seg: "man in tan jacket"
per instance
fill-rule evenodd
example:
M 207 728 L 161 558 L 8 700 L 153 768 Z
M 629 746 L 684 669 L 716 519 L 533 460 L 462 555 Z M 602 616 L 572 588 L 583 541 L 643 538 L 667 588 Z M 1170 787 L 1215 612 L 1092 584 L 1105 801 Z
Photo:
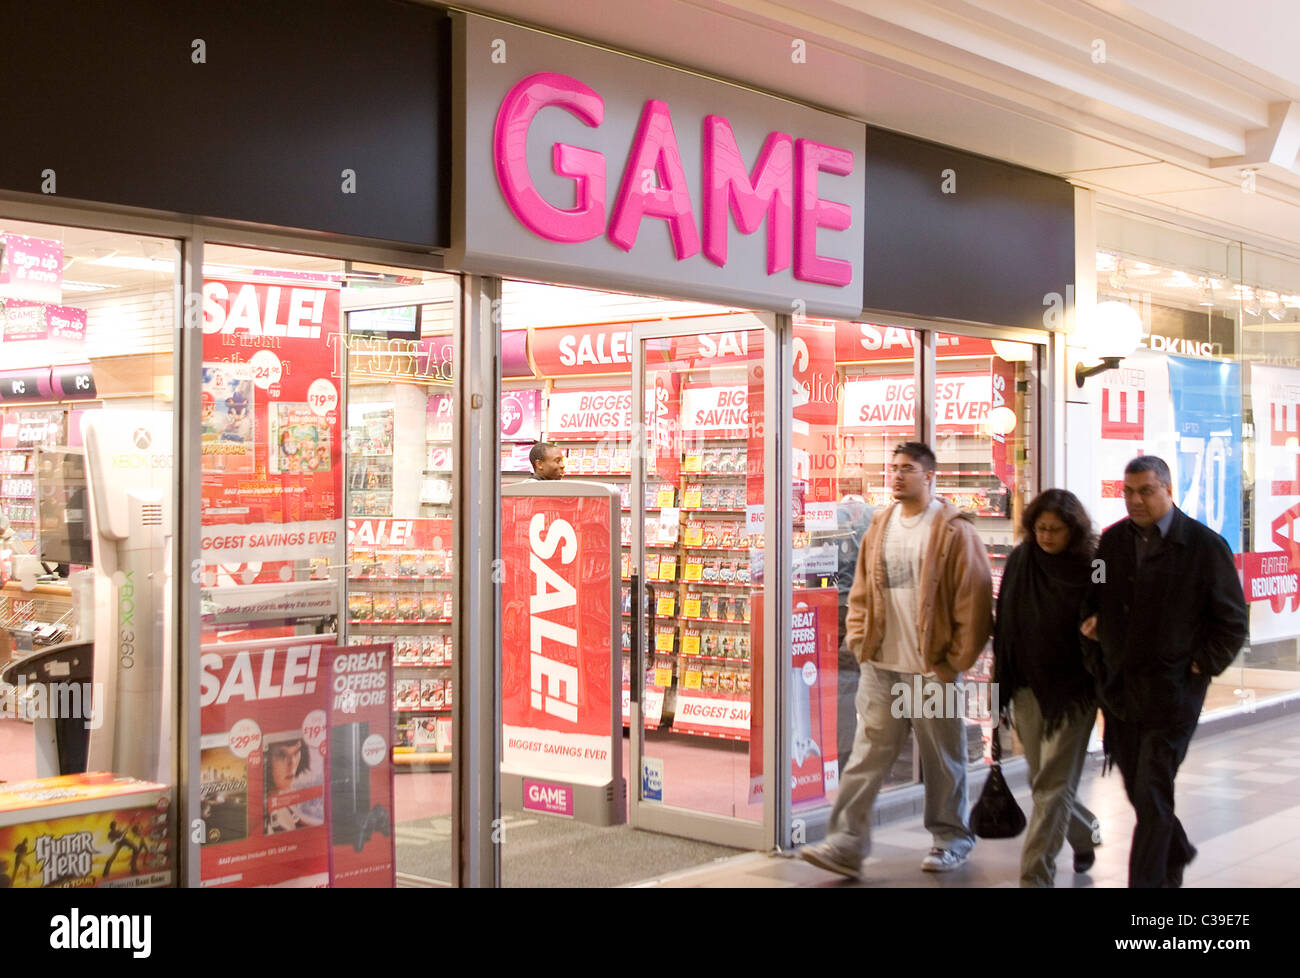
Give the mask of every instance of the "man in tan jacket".
M 981 653 L 992 629 L 992 595 L 989 559 L 972 522 L 950 503 L 933 495 L 936 459 L 926 444 L 910 442 L 897 446 L 888 469 L 895 503 L 875 516 L 863 540 L 849 599 L 846 642 L 863 666 L 856 703 L 858 721 L 852 753 L 842 775 L 825 842 L 804 847 L 800 856 L 817 866 L 856 880 L 869 849 L 872 809 L 883 780 L 902 750 L 909 728 L 915 732 L 925 784 L 925 824 L 934 844 L 920 868 L 941 873 L 963 865 L 976 841 L 969 828 L 964 721 L 958 710 L 931 708 L 934 703 L 957 705 L 962 698 L 950 687 Z M 925 708 L 912 700 L 916 688 L 923 688 Z

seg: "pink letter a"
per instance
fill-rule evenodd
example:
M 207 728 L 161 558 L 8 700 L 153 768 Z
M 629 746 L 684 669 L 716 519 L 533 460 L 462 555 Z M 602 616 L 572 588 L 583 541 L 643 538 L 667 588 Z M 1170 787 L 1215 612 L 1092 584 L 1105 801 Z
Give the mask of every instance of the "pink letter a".
M 692 256 L 700 250 L 699 237 L 685 175 L 667 103 L 650 99 L 645 106 L 625 171 L 608 233 L 609 239 L 625 251 L 630 251 L 635 244 L 641 220 L 645 216 L 661 218 L 668 222 L 676 257 L 679 261 Z M 650 186 L 651 175 L 657 177 L 659 186 Z

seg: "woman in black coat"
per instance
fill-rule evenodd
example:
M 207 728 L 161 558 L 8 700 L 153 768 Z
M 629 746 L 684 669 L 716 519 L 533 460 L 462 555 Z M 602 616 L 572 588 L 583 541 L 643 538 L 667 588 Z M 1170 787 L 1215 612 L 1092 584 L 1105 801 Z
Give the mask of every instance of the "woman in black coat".
M 1067 490 L 1049 489 L 1028 504 L 1020 524 L 1025 537 L 1008 558 L 997 600 L 994 634 L 995 679 L 1002 704 L 1010 700 L 1028 764 L 1033 796 L 1033 812 L 1029 821 L 1021 861 L 1021 886 L 1053 887 L 1056 855 L 1067 837 L 1074 852 L 1074 871 L 1085 872 L 1092 866 L 1100 839 L 1098 821 L 1077 799 L 1077 789 L 1097 711 L 1094 683 L 1084 664 L 1079 634 L 1080 608 L 1090 586 L 1092 558 L 1096 543 L 1090 518 L 1077 498 Z

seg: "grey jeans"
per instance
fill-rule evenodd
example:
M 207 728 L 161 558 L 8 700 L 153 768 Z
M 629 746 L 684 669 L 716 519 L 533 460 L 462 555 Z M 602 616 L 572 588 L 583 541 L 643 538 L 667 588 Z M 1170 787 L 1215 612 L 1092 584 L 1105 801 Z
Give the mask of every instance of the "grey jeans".
M 964 721 L 959 717 L 922 717 L 920 704 L 915 704 L 914 717 L 894 716 L 894 683 L 900 683 L 912 690 L 914 675 L 883 669 L 866 662 L 862 667 L 856 702 L 858 715 L 853 750 L 841 776 L 838 795 L 831 813 L 827 841 L 847 859 L 866 857 L 870 851 L 870 828 L 874 803 L 885 777 L 902 750 L 909 728 L 914 731 L 925 783 L 924 825 L 932 836 L 934 845 L 964 856 L 974 847 L 975 838 L 968 828 L 968 800 Z M 937 680 L 927 680 L 927 687 Z
M 1099 831 L 1097 818 L 1077 799 L 1077 789 L 1086 756 L 1087 745 L 1095 720 L 1095 710 L 1075 717 L 1054 731 L 1051 737 L 1043 737 L 1043 718 L 1036 698 L 1028 688 L 1016 691 L 1012 699 L 1016 729 L 1022 743 L 1029 770 L 1033 801 L 1033 811 L 1028 823 L 1021 859 L 1021 887 L 1054 887 L 1057 856 L 1067 838 L 1074 852 L 1086 852 L 1094 849 Z

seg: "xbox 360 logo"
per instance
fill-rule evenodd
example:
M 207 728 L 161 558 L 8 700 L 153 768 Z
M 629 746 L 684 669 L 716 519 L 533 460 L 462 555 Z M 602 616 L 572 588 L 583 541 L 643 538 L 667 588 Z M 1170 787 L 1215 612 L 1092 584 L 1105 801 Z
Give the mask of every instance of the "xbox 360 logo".
M 141 427 L 136 430 L 133 437 L 134 445 L 141 450 L 146 450 L 151 446 L 152 438 L 148 428 Z

